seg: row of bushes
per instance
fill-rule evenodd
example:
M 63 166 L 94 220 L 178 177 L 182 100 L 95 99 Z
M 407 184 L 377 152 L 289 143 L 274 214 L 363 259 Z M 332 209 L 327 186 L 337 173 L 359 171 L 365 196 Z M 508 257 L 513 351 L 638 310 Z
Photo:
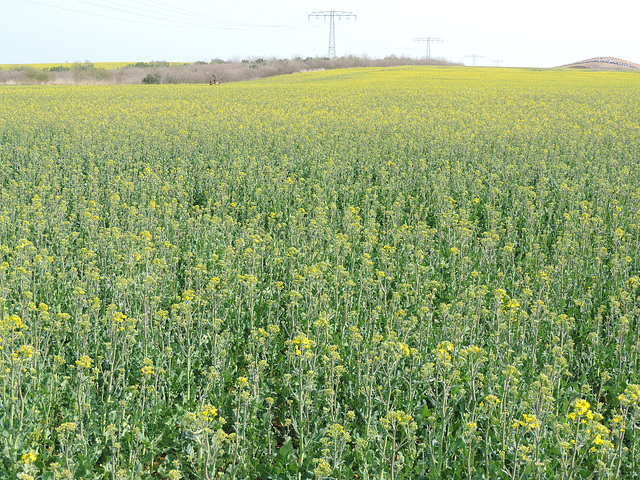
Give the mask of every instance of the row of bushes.
M 22 66 L 12 70 L 0 70 L 0 84 L 157 84 L 161 83 L 168 84 L 187 83 L 185 84 L 209 83 L 212 73 L 222 83 L 249 80 L 310 70 L 379 66 L 384 67 L 407 65 L 445 65 L 450 63 L 443 60 L 434 59 L 430 60 L 391 56 L 381 59 L 372 59 L 365 57 L 348 56 L 334 59 L 315 57 L 284 59 L 267 59 L 261 58 L 236 61 L 226 61 L 213 58 L 210 63 L 200 62 L 189 64 L 171 64 L 165 61 L 137 62 L 118 68 L 109 69 L 97 68 L 90 61 L 41 69 L 28 66 Z

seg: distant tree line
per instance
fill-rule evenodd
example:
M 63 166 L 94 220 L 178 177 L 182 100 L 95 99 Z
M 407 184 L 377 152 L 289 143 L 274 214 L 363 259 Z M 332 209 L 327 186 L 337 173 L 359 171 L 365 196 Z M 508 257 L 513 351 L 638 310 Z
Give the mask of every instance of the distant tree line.
M 213 73 L 221 84 L 294 73 L 302 71 L 365 67 L 389 67 L 407 65 L 453 65 L 443 59 L 419 59 L 392 55 L 381 59 L 374 59 L 366 57 L 349 56 L 332 59 L 325 57 L 298 57 L 290 59 L 258 58 L 225 61 L 216 57 L 209 62 L 200 61 L 193 63 L 178 64 L 166 61 L 135 62 L 119 68 L 101 68 L 90 61 L 40 68 L 32 66 L 18 66 L 14 69 L 0 70 L 0 84 L 45 84 L 49 83 L 64 84 L 208 84 Z

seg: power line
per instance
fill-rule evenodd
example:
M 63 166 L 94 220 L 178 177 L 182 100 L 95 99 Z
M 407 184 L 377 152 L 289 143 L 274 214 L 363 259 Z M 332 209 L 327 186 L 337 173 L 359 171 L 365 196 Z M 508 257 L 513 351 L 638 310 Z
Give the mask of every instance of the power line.
M 205 18 L 210 19 L 217 21 L 222 21 L 240 23 L 245 23 L 243 22 L 238 22 L 227 20 L 222 18 L 209 15 L 199 12 L 195 12 L 182 8 L 177 7 L 161 2 L 153 0 L 138 0 L 138 3 L 144 3 L 158 6 L 154 7 L 159 9 L 174 13 L 181 14 L 199 19 Z
M 358 44 L 365 46 L 379 49 L 392 50 L 406 50 L 406 47 L 405 47 L 390 43 L 383 39 L 372 39 L 365 35 L 361 36 L 352 34 L 345 32 L 341 32 L 341 34 L 353 40 Z
M 243 27 L 251 24 L 213 17 L 203 14 L 197 14 L 184 10 L 180 12 L 171 11 L 166 8 L 160 7 L 137 6 L 111 0 L 74 0 L 79 3 L 110 11 L 127 14 L 132 16 L 171 22 L 182 23 L 188 26 L 199 26 L 208 25 L 207 20 L 217 22 L 222 26 L 232 26 Z M 165 14 L 162 10 L 171 12 Z
M 221 18 L 202 13 L 174 7 L 160 2 L 151 2 L 151 6 L 142 5 L 138 6 L 131 5 L 125 2 L 112 0 L 74 0 L 80 3 L 100 8 L 137 16 L 156 19 L 163 21 L 171 21 L 180 23 L 184 23 L 189 26 L 200 26 L 207 27 L 212 25 L 211 22 L 222 27 L 245 29 L 280 28 L 286 28 L 293 24 L 285 25 L 266 25 Z M 143 3 L 139 0 L 138 4 Z
M 418 38 L 414 39 L 414 42 L 426 42 L 427 46 L 426 51 L 426 59 L 431 59 L 431 55 L 430 51 L 431 43 L 442 42 L 443 42 L 443 40 L 439 38 L 431 37 L 421 37 L 423 38 Z
M 287 30 L 307 28 L 302 22 L 280 25 L 270 25 L 258 24 L 226 19 L 178 8 L 173 8 L 160 2 L 150 2 L 158 5 L 154 11 L 152 7 L 145 6 L 139 3 L 140 6 L 132 6 L 112 0 L 75 0 L 80 3 L 98 10 L 89 11 L 85 9 L 65 7 L 35 0 L 23 0 L 26 2 L 60 10 L 90 16 L 134 23 L 160 26 L 164 27 L 193 28 L 217 30 L 239 30 L 264 31 Z M 110 13 L 98 13 L 105 10 Z
M 309 21 L 313 17 L 317 18 L 321 17 L 325 19 L 329 16 L 330 22 L 329 40 L 328 57 L 331 58 L 336 58 L 335 37 L 335 19 L 336 17 L 340 19 L 344 17 L 348 19 L 352 17 L 355 19 L 357 19 L 356 15 L 351 12 L 337 11 L 331 10 L 329 11 L 324 11 L 312 12 L 308 17 Z

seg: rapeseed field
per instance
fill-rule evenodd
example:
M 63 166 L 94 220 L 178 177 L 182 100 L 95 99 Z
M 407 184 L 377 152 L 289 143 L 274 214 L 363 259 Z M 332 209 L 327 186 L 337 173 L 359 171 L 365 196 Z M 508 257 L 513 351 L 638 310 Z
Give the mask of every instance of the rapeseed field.
M 0 87 L 0 479 L 411 479 L 638 478 L 640 474 L 640 76 L 634 73 L 442 67 L 416 67 L 313 72 L 214 87 L 181 85 Z
M 85 61 L 84 63 L 78 62 L 68 63 L 70 62 L 60 63 L 49 63 L 27 64 L 23 65 L 15 64 L 0 64 L 0 70 L 13 70 L 23 68 L 31 68 L 41 70 L 46 70 L 68 68 L 76 68 L 89 65 L 92 67 L 103 69 L 117 69 L 126 67 L 135 64 L 135 62 L 94 62 Z M 161 62 L 168 65 L 181 65 L 184 63 L 176 62 Z

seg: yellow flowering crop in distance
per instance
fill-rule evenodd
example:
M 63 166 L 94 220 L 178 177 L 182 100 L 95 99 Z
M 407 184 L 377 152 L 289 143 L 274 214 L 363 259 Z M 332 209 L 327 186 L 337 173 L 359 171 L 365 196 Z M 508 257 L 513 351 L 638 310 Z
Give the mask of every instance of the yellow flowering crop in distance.
M 29 67 L 37 69 L 47 70 L 58 67 L 67 67 L 71 68 L 77 62 L 71 63 L 65 62 L 67 63 L 42 63 L 21 65 L 15 64 L 0 64 L 0 70 L 10 70 L 22 67 Z M 106 69 L 116 69 L 125 67 L 129 65 L 135 64 L 135 62 L 90 62 L 95 68 Z M 181 62 L 167 62 L 168 65 L 181 65 Z
M 111 478 L 144 475 L 184 478 L 575 478 L 589 471 L 597 478 L 632 478 L 639 471 L 640 259 L 640 77 L 636 73 L 454 67 L 407 67 L 308 72 L 211 88 L 203 85 L 0 87 L 0 420 L 8 434 L 0 437 L 0 478 Z

